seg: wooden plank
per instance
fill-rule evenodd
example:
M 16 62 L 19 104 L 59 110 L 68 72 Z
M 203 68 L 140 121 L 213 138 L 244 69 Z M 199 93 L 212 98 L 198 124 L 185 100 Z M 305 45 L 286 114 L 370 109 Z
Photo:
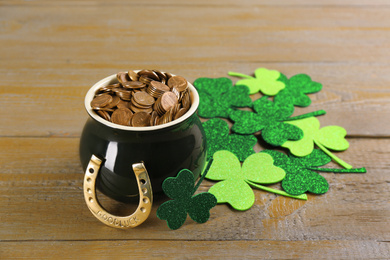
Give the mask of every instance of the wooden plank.
M 75 259 L 108 258 L 123 259 L 205 259 L 203 258 L 212 259 L 384 259 L 390 257 L 390 244 L 385 242 L 375 241 L 344 241 L 340 240 L 332 241 L 187 241 L 139 240 L 121 240 L 117 241 L 65 241 L 49 242 L 45 241 L 39 242 L 0 242 L 2 248 L 0 252 L 3 259 L 17 259 L 21 258 L 36 259 Z
M 139 5 L 135 6 L 109 5 L 99 8 L 92 5 L 81 8 L 77 6 L 63 6 L 59 14 L 57 6 L 12 6 L 1 8 L 1 29 L 0 42 L 3 47 L 0 51 L 2 59 L 6 61 L 17 60 L 28 63 L 38 61 L 50 66 L 53 60 L 60 59 L 69 62 L 64 67 L 71 66 L 74 61 L 87 60 L 92 64 L 107 60 L 120 61 L 126 60 L 130 63 L 139 63 L 149 59 L 158 62 L 180 62 L 188 60 L 206 63 L 215 61 L 224 62 L 238 61 L 253 62 L 263 61 L 315 62 L 388 62 L 388 51 L 386 47 L 390 44 L 388 16 L 390 9 L 373 7 L 361 8 L 342 7 L 338 8 L 325 7 L 289 8 L 281 8 L 277 6 L 269 6 L 254 8 L 235 6 L 219 7 L 200 6 L 193 8 L 184 8 L 180 6 L 167 6 Z M 96 18 L 113 14 L 130 12 L 132 14 L 119 19 L 111 15 L 109 20 Z M 35 15 L 39 8 L 39 20 Z M 179 20 L 181 25 L 177 26 Z
M 309 6 L 333 6 L 337 7 L 342 6 L 352 6 L 356 7 L 375 6 L 388 6 L 389 2 L 385 0 L 345 0 L 341 1 L 335 0 L 320 1 L 304 0 L 273 0 L 275 1 L 259 0 L 255 1 L 251 0 L 242 0 L 239 2 L 232 0 L 215 0 L 211 2 L 206 0 L 190 1 L 184 1 L 186 2 L 175 0 L 164 1 L 152 0 L 144 1 L 141 5 L 139 1 L 114 0 L 109 2 L 102 0 L 86 0 L 80 1 L 76 0 L 60 1 L 59 0 L 53 1 L 48 0 L 30 1 L 26 2 L 22 0 L 2 0 L 0 6 L 40 6 L 44 5 L 59 6 L 90 6 L 94 5 L 105 6 L 119 5 L 126 6 L 148 5 L 159 6 L 164 5 L 187 6 L 234 6 L 238 7 L 243 6 L 283 6 L 284 8 L 294 6 L 302 7 Z
M 379 64 L 370 66 L 366 65 L 335 64 L 318 64 L 310 66 L 303 64 L 268 64 L 260 63 L 243 65 L 235 63 L 214 65 L 206 68 L 199 64 L 192 63 L 189 67 L 182 68 L 180 64 L 171 64 L 166 66 L 166 70 L 182 75 L 192 82 L 199 77 L 224 77 L 229 70 L 250 74 L 258 67 L 264 66 L 271 69 L 277 69 L 289 76 L 300 73 L 306 73 L 324 86 L 322 91 L 311 96 L 312 105 L 306 108 L 296 108 L 296 115 L 321 109 L 327 110 L 327 115 L 319 117 L 322 126 L 331 125 L 340 125 L 347 129 L 349 136 L 365 136 L 388 137 L 390 132 L 390 126 L 385 119 L 390 117 L 390 74 L 386 72 L 387 67 Z M 122 64 L 116 69 L 109 68 L 110 64 L 97 71 L 92 69 L 82 69 L 86 64 L 79 64 L 78 70 L 68 69 L 64 70 L 56 69 L 47 70 L 44 77 L 39 77 L 39 69 L 33 69 L 23 70 L 24 77 L 20 80 L 18 86 L 13 86 L 14 80 L 21 73 L 14 70 L 1 72 L 9 75 L 0 82 L 0 98 L 2 123 L 0 127 L 0 136 L 80 136 L 87 114 L 84 108 L 84 96 L 90 86 L 102 78 L 122 70 L 126 70 L 130 67 Z M 152 62 L 146 65 L 136 64 L 134 68 L 153 68 Z M 157 67 L 165 68 L 161 64 Z M 231 79 L 236 82 L 236 78 Z
M 82 190 L 83 173 L 79 165 L 77 152 L 78 138 L 1 138 L 0 161 L 0 240 L 14 241 L 23 240 L 100 240 L 123 239 L 212 240 L 364 240 L 390 241 L 390 206 L 388 202 L 390 177 L 388 166 L 390 150 L 390 139 L 351 139 L 351 149 L 338 155 L 343 159 L 357 167 L 367 166 L 367 174 L 342 174 L 322 173 L 331 186 L 329 192 L 321 196 L 310 195 L 307 202 L 281 197 L 261 191 L 255 190 L 256 203 L 249 211 L 238 212 L 225 205 L 219 205 L 211 210 L 211 218 L 207 223 L 200 225 L 188 219 L 182 228 L 171 232 L 164 222 L 156 218 L 156 210 L 163 200 L 157 201 L 154 205 L 150 218 L 142 225 L 130 231 L 121 231 L 107 227 L 92 216 L 85 205 Z M 123 211 L 122 207 L 131 212 L 135 205 L 125 205 L 118 203 L 113 203 L 108 206 L 109 211 Z M 200 190 L 205 192 L 214 183 L 205 180 Z M 111 202 L 103 199 L 106 204 Z

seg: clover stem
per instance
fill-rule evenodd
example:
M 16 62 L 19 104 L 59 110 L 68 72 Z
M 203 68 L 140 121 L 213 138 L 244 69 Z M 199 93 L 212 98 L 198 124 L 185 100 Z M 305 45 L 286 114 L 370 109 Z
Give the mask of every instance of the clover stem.
M 248 184 L 256 188 L 267 191 L 273 193 L 285 196 L 294 198 L 303 200 L 307 200 L 307 196 L 306 194 L 296 195 L 292 195 L 280 190 L 273 189 L 262 185 L 257 184 L 247 180 L 245 180 Z
M 230 76 L 239 77 L 245 78 L 252 79 L 254 78 L 252 77 L 251 76 L 236 72 L 228 72 L 229 77 Z
M 324 152 L 329 156 L 336 162 L 342 166 L 343 167 L 347 169 L 352 169 L 353 167 L 353 166 L 347 163 L 333 154 L 327 149 L 322 145 L 314 139 L 313 138 L 314 143 Z
M 207 174 L 207 173 L 209 170 L 213 161 L 213 158 L 211 158 L 208 162 L 208 163 L 201 176 L 200 177 L 200 178 L 196 184 L 194 188 L 193 193 L 194 194 L 199 187 L 201 183 L 204 179 Z
M 324 110 L 320 110 L 316 111 L 305 114 L 293 117 L 288 118 L 283 121 L 292 121 L 296 120 L 303 119 L 315 116 L 325 115 L 326 113 L 326 111 Z
M 327 168 L 320 168 L 312 167 L 307 169 L 316 171 L 325 172 L 342 173 L 365 173 L 367 172 L 365 168 L 364 167 L 360 168 L 343 169 Z

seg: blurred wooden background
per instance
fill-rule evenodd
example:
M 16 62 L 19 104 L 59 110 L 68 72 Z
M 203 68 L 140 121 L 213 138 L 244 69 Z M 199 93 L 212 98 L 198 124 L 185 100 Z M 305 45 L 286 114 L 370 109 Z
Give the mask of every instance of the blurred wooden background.
M 100 0 L 42 1 L 0 0 L 0 13 L 0 253 L 0 259 L 23 258 L 33 259 L 54 258 L 84 259 L 89 258 L 122 259 L 156 258 L 161 259 L 312 259 L 317 258 L 356 259 L 390 259 L 390 0 L 346 0 L 342 1 L 284 0 L 150 1 Z M 211 210 L 211 220 L 201 225 L 188 219 L 181 229 L 172 232 L 155 214 L 158 204 L 154 206 L 151 216 L 142 226 L 126 231 L 109 228 L 94 218 L 85 205 L 82 190 L 83 173 L 78 158 L 79 137 L 87 115 L 83 106 L 83 98 L 90 86 L 102 78 L 126 69 L 158 69 L 181 75 L 192 82 L 199 77 L 225 77 L 230 70 L 250 74 L 259 66 L 278 70 L 290 77 L 298 73 L 306 73 L 324 86 L 323 91 L 311 96 L 313 103 L 309 108 L 295 110 L 299 114 L 319 109 L 327 110 L 327 115 L 319 118 L 323 126 L 334 124 L 347 128 L 350 148 L 337 156 L 357 167 L 367 167 L 367 174 L 322 174 L 330 183 L 330 192 L 320 196 L 309 195 L 309 200 L 305 202 L 255 190 L 256 203 L 249 211 L 238 212 L 225 205 L 219 205 Z M 206 191 L 213 183 L 205 181 L 200 189 Z

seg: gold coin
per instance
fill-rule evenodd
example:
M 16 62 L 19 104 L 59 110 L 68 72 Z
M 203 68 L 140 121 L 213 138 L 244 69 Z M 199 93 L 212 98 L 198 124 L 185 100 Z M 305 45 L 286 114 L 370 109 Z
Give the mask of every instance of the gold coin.
M 108 121 L 110 121 L 110 114 L 106 111 L 100 110 L 98 110 L 96 111 L 98 115 L 99 115 L 104 119 Z
M 98 107 L 98 108 L 107 106 L 108 104 L 112 102 L 113 97 L 107 94 L 103 94 L 96 96 L 91 102 L 91 107 Z
M 122 85 L 124 88 L 129 89 L 141 89 L 147 86 L 146 85 L 146 84 L 139 81 L 126 81 L 128 82 L 123 82 Z
M 132 118 L 133 114 L 130 109 L 122 108 L 118 108 L 120 109 L 116 109 L 111 116 L 111 122 L 114 123 L 121 125 L 128 126 L 130 126 L 130 121 Z
M 161 108 L 165 111 L 167 111 L 172 107 L 178 103 L 178 100 L 176 96 L 173 92 L 165 92 L 161 97 Z
M 178 109 L 180 110 L 175 114 L 174 119 L 175 120 L 179 118 L 185 114 L 188 110 L 184 108 L 180 108 L 182 109 Z
M 168 81 L 168 87 L 169 85 L 170 89 L 175 88 L 177 91 L 181 92 L 187 89 L 187 84 L 188 84 L 186 79 L 180 76 L 172 76 Z
M 138 93 L 134 93 L 133 98 L 135 102 L 143 106 L 151 106 L 155 103 L 155 99 L 152 96 L 145 92 L 136 92 Z
M 137 73 L 132 70 L 129 70 L 128 73 L 129 77 L 131 80 L 132 81 L 138 81 L 138 79 L 139 77 Z
M 112 100 L 106 107 L 109 108 L 113 108 L 117 106 L 121 100 L 118 96 L 114 96 Z
M 145 76 L 153 80 L 159 81 L 160 79 L 159 77 L 154 71 L 150 70 L 142 70 L 138 72 L 138 75 L 141 76 Z
M 134 114 L 132 120 L 132 126 L 137 127 L 149 126 L 150 120 L 150 115 L 148 113 L 144 112 L 138 112 Z

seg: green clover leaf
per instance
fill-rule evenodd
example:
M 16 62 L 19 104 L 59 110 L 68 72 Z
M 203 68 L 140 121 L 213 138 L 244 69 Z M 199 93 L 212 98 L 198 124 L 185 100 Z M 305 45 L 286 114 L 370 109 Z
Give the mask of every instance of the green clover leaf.
M 210 162 L 202 175 L 202 177 L 194 188 L 194 176 L 192 172 L 186 169 L 181 170 L 176 177 L 169 177 L 163 181 L 162 187 L 165 194 L 173 200 L 170 200 L 161 204 L 157 211 L 157 217 L 163 220 L 166 220 L 169 228 L 174 230 L 180 228 L 184 223 L 187 217 L 187 213 L 193 220 L 199 223 L 204 223 L 209 219 L 210 215 L 209 211 L 218 203 L 215 196 L 207 192 L 200 193 L 194 196 L 193 195 L 199 186 L 206 174 L 210 166 Z
M 286 176 L 281 183 L 283 188 L 288 194 L 297 195 L 303 194 L 306 192 L 310 192 L 316 194 L 322 194 L 328 191 L 329 185 L 325 178 L 313 171 L 320 171 L 338 173 L 366 173 L 366 168 L 350 169 L 317 168 L 330 162 L 331 158 L 324 152 L 318 149 L 314 149 L 310 154 L 304 157 L 297 157 L 291 154 L 288 156 L 280 152 L 272 150 L 265 150 L 260 153 L 267 153 L 273 157 L 275 165 L 285 170 Z
M 219 181 L 209 189 L 209 192 L 215 195 L 218 203 L 227 203 L 237 210 L 248 210 L 254 203 L 255 199 L 253 191 L 250 186 L 251 186 L 281 195 L 302 199 L 307 199 L 306 195 L 302 196 L 292 196 L 282 191 L 273 189 L 258 184 L 269 184 L 281 181 L 285 176 L 285 171 L 274 165 L 272 157 L 263 153 L 259 153 L 253 154 L 246 159 L 241 167 L 240 161 L 238 159 L 234 154 L 228 151 L 217 151 L 213 157 L 213 163 L 206 176 L 207 179 Z
M 302 157 L 306 156 L 312 152 L 315 144 L 322 150 L 343 167 L 349 169 L 353 167 L 331 153 L 327 148 L 338 151 L 342 151 L 346 150 L 349 146 L 349 144 L 345 137 L 347 133 L 345 129 L 341 127 L 337 126 L 330 126 L 324 127 L 320 129 L 320 123 L 317 118 L 313 117 L 292 121 L 288 121 L 287 123 L 298 127 L 303 131 L 304 135 L 302 139 L 297 141 L 288 141 L 281 145 L 283 147 L 288 148 L 293 155 Z
M 248 107 L 252 106 L 252 101 L 249 95 L 249 91 L 248 87 L 244 86 L 237 86 L 233 87 L 232 81 L 227 78 L 199 78 L 194 81 L 194 86 L 198 91 L 200 99 L 200 102 L 198 110 L 198 115 L 205 118 L 209 118 L 218 117 L 227 118 L 230 111 L 236 107 Z
M 322 88 L 322 84 L 315 82 L 311 80 L 310 76 L 303 74 L 299 74 L 295 75 L 289 79 L 284 75 L 282 73 L 279 80 L 285 83 L 286 87 L 282 90 L 275 96 L 275 100 L 282 103 L 284 102 L 293 104 L 295 106 L 307 107 L 311 104 L 311 100 L 306 94 L 314 93 L 320 91 Z
M 268 100 L 266 96 L 256 100 L 253 104 L 253 108 L 255 113 L 248 111 L 237 110 L 233 111 L 229 114 L 230 119 L 234 121 L 232 131 L 241 134 L 252 134 L 261 130 L 263 139 L 268 143 L 275 146 L 279 146 L 289 140 L 300 140 L 303 136 L 303 132 L 297 127 L 291 127 L 291 125 L 282 122 L 292 115 L 294 108 L 292 105 L 287 104 L 287 105 L 269 100 Z
M 214 153 L 220 150 L 227 150 L 237 155 L 240 161 L 244 161 L 247 157 L 255 152 L 253 149 L 254 146 L 258 141 L 255 136 L 249 135 L 229 134 L 229 128 L 228 124 L 223 120 L 218 118 L 214 118 L 202 123 L 205 132 L 207 143 L 207 155 L 209 160 L 212 157 Z
M 263 68 L 259 68 L 255 70 L 255 78 L 244 74 L 233 72 L 227 73 L 231 76 L 244 77 L 245 79 L 237 81 L 235 85 L 244 85 L 249 88 L 250 94 L 254 94 L 260 91 L 264 94 L 269 96 L 273 96 L 277 94 L 281 90 L 285 88 L 285 84 L 277 79 L 280 77 L 280 72 L 275 70 L 270 70 Z

